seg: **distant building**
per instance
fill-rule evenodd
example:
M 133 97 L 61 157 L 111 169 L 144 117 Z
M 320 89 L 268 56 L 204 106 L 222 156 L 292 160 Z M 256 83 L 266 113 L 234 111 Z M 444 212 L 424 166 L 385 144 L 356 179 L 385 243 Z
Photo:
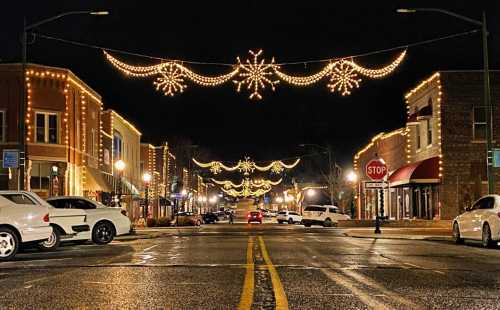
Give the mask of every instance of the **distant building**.
M 26 161 L 25 189 L 34 191 L 43 197 L 63 195 L 83 195 L 95 198 L 97 192 L 109 190 L 104 182 L 99 182 L 99 166 L 101 149 L 100 134 L 102 104 L 100 95 L 83 82 L 68 69 L 28 64 L 26 70 L 27 107 L 24 121 L 26 125 L 27 163 Z M 1 138 L 0 149 L 17 149 L 19 138 L 19 106 L 23 102 L 21 97 L 22 73 L 20 64 L 0 64 L 0 104 Z M 18 189 L 18 170 L 9 171 L 2 169 L 0 175 L 0 189 Z
M 139 188 L 142 183 L 142 179 L 140 167 L 140 144 L 141 132 L 133 125 L 114 110 L 109 109 L 102 112 L 103 128 L 102 169 L 106 175 L 108 180 L 113 186 L 113 193 L 122 192 L 122 207 L 126 208 L 130 218 L 134 219 L 141 217 L 140 208 L 140 193 Z M 118 160 L 122 160 L 125 164 L 125 169 L 121 173 L 115 169 L 115 164 Z

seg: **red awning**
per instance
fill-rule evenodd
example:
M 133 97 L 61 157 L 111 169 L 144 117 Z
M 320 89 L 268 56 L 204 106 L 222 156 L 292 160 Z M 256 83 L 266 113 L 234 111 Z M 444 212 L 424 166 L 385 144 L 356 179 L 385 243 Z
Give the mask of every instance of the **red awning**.
M 419 184 L 432 183 L 439 183 L 439 157 L 433 157 L 425 160 L 409 164 L 399 168 L 390 175 L 389 180 L 389 184 L 392 188 L 392 186 L 398 186 L 402 185 L 415 183 Z

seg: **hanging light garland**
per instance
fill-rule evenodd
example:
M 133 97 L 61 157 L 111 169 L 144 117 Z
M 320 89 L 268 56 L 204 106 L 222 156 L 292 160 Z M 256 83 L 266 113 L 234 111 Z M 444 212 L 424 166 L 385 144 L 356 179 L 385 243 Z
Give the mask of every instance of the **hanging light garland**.
M 237 164 L 233 166 L 228 166 L 219 161 L 213 161 L 206 163 L 202 163 L 193 158 L 193 162 L 201 168 L 209 168 L 212 174 L 216 175 L 220 173 L 224 170 L 230 172 L 238 170 L 241 173 L 246 176 L 252 174 L 256 170 L 263 172 L 270 171 L 271 173 L 278 174 L 282 173 L 286 169 L 291 169 L 298 165 L 300 158 L 298 158 L 291 164 L 287 164 L 280 160 L 274 161 L 267 165 L 263 166 L 258 165 L 252 160 L 248 157 L 245 157 L 244 160 L 239 160 Z
M 263 53 L 262 49 L 256 52 L 250 50 L 251 59 L 242 60 L 238 57 L 237 62 L 231 71 L 221 75 L 213 76 L 207 76 L 196 73 L 185 66 L 179 61 L 168 61 L 149 66 L 133 66 L 119 60 L 103 50 L 106 59 L 116 68 L 128 76 L 139 78 L 157 76 L 154 84 L 157 90 L 161 91 L 167 96 L 173 96 L 184 91 L 187 87 L 184 81 L 188 80 L 201 86 L 210 87 L 218 86 L 232 80 L 236 86 L 236 91 L 239 92 L 245 89 L 250 92 L 249 98 L 258 100 L 263 98 L 261 92 L 268 87 L 274 91 L 280 81 L 296 86 L 310 86 L 320 81 L 327 76 L 331 79 L 327 85 L 331 92 L 338 92 L 343 96 L 351 94 L 351 90 L 359 87 L 361 80 L 358 75 L 373 79 L 383 78 L 394 71 L 405 58 L 406 50 L 402 51 L 395 60 L 388 65 L 377 69 L 366 68 L 347 58 L 329 61 L 321 70 L 311 75 L 297 76 L 289 75 L 281 70 L 281 66 L 275 63 L 274 58 L 267 62 L 264 58 L 258 59 Z
M 251 197 L 249 196 L 257 197 L 263 195 L 271 190 L 272 186 L 276 186 L 282 182 L 282 178 L 276 181 L 266 180 L 252 180 L 246 177 L 240 184 L 236 184 L 229 180 L 220 181 L 213 179 L 211 180 L 215 183 L 222 186 L 221 189 L 224 193 L 234 197 Z

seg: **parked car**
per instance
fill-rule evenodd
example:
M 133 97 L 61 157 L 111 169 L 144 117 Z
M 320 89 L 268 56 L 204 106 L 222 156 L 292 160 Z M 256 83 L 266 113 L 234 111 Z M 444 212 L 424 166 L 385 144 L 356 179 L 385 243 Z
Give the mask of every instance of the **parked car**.
M 74 209 L 83 210 L 87 216 L 87 220 L 90 230 L 90 237 L 92 241 L 97 244 L 106 244 L 110 242 L 117 236 L 127 234 L 130 232 L 132 227 L 131 222 L 127 216 L 125 211 L 117 207 L 109 207 L 104 205 L 99 202 L 83 197 L 75 196 L 60 196 L 58 197 L 47 198 L 47 202 L 57 209 Z M 72 241 L 71 239 L 67 239 L 64 241 Z M 84 242 L 88 240 L 82 240 L 79 242 Z
M 277 212 L 273 210 L 268 210 L 268 216 L 271 217 L 275 217 L 277 216 Z
M 251 211 L 247 213 L 247 217 L 248 223 L 254 222 L 258 222 L 258 223 L 262 224 L 262 220 L 263 216 L 261 212 L 259 211 Z
M 207 224 L 214 223 L 218 221 L 219 219 L 219 217 L 215 214 L 211 212 L 206 212 L 208 213 L 202 214 L 203 222 Z
M 331 227 L 337 224 L 339 220 L 348 220 L 351 218 L 347 215 L 341 214 L 336 206 L 327 206 L 315 205 L 305 206 L 302 222 L 304 226 L 309 227 L 312 225 L 321 225 L 325 227 Z
M 500 241 L 500 195 L 488 195 L 481 198 L 465 210 L 465 212 L 458 216 L 453 221 L 453 238 L 456 243 L 463 243 L 464 239 L 479 240 L 481 241 L 484 247 L 491 247 Z
M 286 211 L 281 211 L 277 213 L 277 222 L 280 224 L 287 222 L 290 224 L 299 223 L 303 222 L 302 221 L 302 216 L 301 216 L 297 213 L 292 211 L 288 211 L 284 210 Z
M 219 219 L 220 220 L 226 220 L 228 217 L 228 213 L 225 212 L 227 211 L 219 211 L 215 212 L 215 213 Z
M 51 251 L 58 247 L 61 241 L 65 241 L 69 239 L 74 240 L 88 240 L 90 235 L 89 226 L 86 222 L 86 214 L 83 210 L 63 209 L 57 209 L 52 206 L 33 192 L 23 191 L 0 191 L 0 195 L 8 199 L 16 199 L 31 200 L 33 204 L 43 208 L 48 208 L 49 212 L 49 220 L 52 227 L 52 232 L 48 239 L 39 243 L 37 245 L 40 250 L 45 251 Z
M 34 200 L 29 196 L 23 192 L 12 193 L 4 194 L 4 191 L 0 196 L 0 261 L 6 261 L 12 259 L 16 254 L 20 246 L 30 243 L 36 243 L 47 240 L 52 234 L 52 226 L 50 226 L 50 219 L 48 206 L 38 205 L 36 200 Z
M 199 214 L 191 212 L 179 212 L 174 218 L 172 222 L 173 225 L 178 226 L 199 226 L 201 225 L 203 220 L 201 216 Z

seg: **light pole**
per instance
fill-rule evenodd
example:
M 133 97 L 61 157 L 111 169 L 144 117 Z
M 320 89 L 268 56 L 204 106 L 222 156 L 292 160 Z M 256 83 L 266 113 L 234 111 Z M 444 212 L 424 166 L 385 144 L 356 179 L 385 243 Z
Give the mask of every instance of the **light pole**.
M 21 64 L 22 72 L 22 84 L 21 82 L 22 96 L 21 103 L 19 107 L 19 151 L 23 156 L 21 157 L 22 161 L 22 166 L 19 167 L 19 186 L 21 189 L 25 189 L 25 170 L 27 158 L 25 135 L 25 118 L 27 102 L 26 75 L 27 51 L 27 32 L 37 27 L 48 23 L 69 15 L 79 15 L 83 14 L 94 15 L 108 15 L 109 11 L 70 11 L 68 12 L 62 13 L 29 25 L 26 24 L 26 17 L 23 21 L 23 30 L 21 39 L 22 49 L 22 66 Z
M 495 182 L 493 170 L 492 130 L 492 107 L 490 95 L 489 65 L 488 54 L 488 33 L 486 19 L 486 15 L 484 11 L 482 13 L 482 19 L 481 21 L 470 18 L 447 10 L 435 8 L 402 8 L 397 10 L 398 13 L 432 12 L 435 12 L 451 16 L 475 25 L 481 27 L 482 31 L 483 70 L 483 88 L 484 93 L 483 97 L 484 103 L 486 122 L 486 138 L 487 142 L 486 149 L 487 153 L 486 158 L 488 185 L 488 194 L 494 194 L 495 188 Z
M 347 173 L 346 178 L 347 182 L 351 184 L 351 197 L 350 206 L 351 218 L 354 219 L 355 217 L 355 202 L 354 204 L 355 198 L 355 194 L 354 196 L 355 191 L 354 187 L 358 180 L 358 175 L 353 171 L 351 171 Z
M 149 206 L 149 185 L 151 181 L 152 177 L 150 173 L 146 172 L 142 176 L 145 187 L 145 201 L 143 211 L 143 216 L 144 220 L 146 220 L 148 212 Z
M 327 180 L 329 189 L 329 193 L 330 201 L 333 206 L 334 202 L 334 174 L 332 162 L 332 152 L 330 146 L 325 147 L 317 144 L 301 144 L 298 146 L 303 147 L 310 146 L 315 147 L 324 151 L 328 154 L 328 171 Z
M 117 199 L 118 205 L 121 209 L 121 204 L 122 186 L 122 182 L 123 170 L 125 169 L 125 165 L 126 166 L 124 161 L 120 159 L 121 160 L 117 160 L 114 165 L 115 168 L 118 172 L 118 176 L 117 195 Z

